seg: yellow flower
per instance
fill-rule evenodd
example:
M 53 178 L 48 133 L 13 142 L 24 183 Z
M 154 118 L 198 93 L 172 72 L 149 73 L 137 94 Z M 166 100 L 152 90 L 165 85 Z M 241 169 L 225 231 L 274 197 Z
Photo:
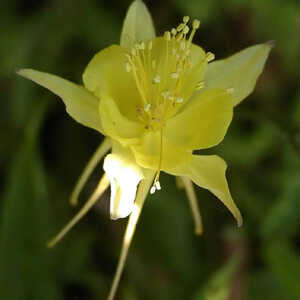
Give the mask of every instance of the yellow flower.
M 165 32 L 162 37 L 156 37 L 150 14 L 142 1 L 136 0 L 130 7 L 124 22 L 120 45 L 113 45 L 97 53 L 88 65 L 83 74 L 83 86 L 77 85 L 59 77 L 29 69 L 20 69 L 19 74 L 47 88 L 59 96 L 65 103 L 67 112 L 77 121 L 86 126 L 95 129 L 107 137 L 86 167 L 71 197 L 71 202 L 76 205 L 78 195 L 91 172 L 103 156 L 112 148 L 112 154 L 108 154 L 104 161 L 105 174 L 94 193 L 82 209 L 68 225 L 50 242 L 50 246 L 54 245 L 90 208 L 109 185 L 111 186 L 111 218 L 115 219 L 130 216 L 124 239 L 120 260 L 109 299 L 113 299 L 117 287 L 139 215 L 148 192 L 153 193 L 161 188 L 159 177 L 161 171 L 177 176 L 185 188 L 189 199 L 195 221 L 195 230 L 198 234 L 202 233 L 202 223 L 192 183 L 209 190 L 224 203 L 236 219 L 239 227 L 242 223 L 242 217 L 230 194 L 225 176 L 226 164 L 221 158 L 215 155 L 195 155 L 192 151 L 213 147 L 222 141 L 230 124 L 233 114 L 233 108 L 251 93 L 262 70 L 272 45 L 268 43 L 252 46 L 224 60 L 214 61 L 214 54 L 206 51 L 191 42 L 200 24 L 199 20 L 190 21 L 186 15 L 177 27 Z

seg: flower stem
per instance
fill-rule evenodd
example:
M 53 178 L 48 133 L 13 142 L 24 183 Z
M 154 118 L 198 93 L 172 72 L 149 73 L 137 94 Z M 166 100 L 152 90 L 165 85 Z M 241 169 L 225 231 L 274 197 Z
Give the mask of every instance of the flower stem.
M 107 300 L 113 300 L 115 296 L 120 280 L 124 267 L 128 253 L 135 231 L 136 226 L 140 216 L 142 209 L 144 203 L 152 183 L 155 173 L 148 170 L 144 180 L 140 183 L 137 194 L 133 210 L 129 218 L 123 241 L 121 252 L 117 268 L 113 281 L 111 289 Z

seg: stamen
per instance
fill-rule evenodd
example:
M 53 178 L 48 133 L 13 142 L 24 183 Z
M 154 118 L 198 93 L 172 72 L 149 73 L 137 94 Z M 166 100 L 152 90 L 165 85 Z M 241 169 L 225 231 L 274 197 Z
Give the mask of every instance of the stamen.
M 159 75 L 155 75 L 157 76 L 153 77 L 152 83 L 155 84 L 157 84 L 161 82 L 161 79 Z
M 155 186 L 156 190 L 161 190 L 161 186 L 159 181 L 158 180 L 155 182 Z
M 170 91 L 165 91 L 161 93 L 161 95 L 164 99 L 168 98 L 169 94 L 170 96 Z
M 176 42 L 177 40 L 178 42 L 182 40 L 183 38 L 183 34 L 181 31 L 177 36 L 176 38 Z
M 183 30 L 183 33 L 186 34 L 189 32 L 189 27 L 187 26 L 185 26 Z
M 183 30 L 185 26 L 185 24 L 184 23 L 180 23 L 177 27 L 177 31 L 179 32 Z
M 174 37 L 177 33 L 177 30 L 174 28 L 172 28 L 171 33 Z
M 152 50 L 153 44 L 153 42 L 151 41 L 149 41 L 148 46 L 148 50 Z
M 197 30 L 200 26 L 200 21 L 197 19 L 196 18 L 193 22 L 192 27 L 193 25 L 193 29 Z
M 206 54 L 206 58 L 207 62 L 210 62 L 215 59 L 215 55 L 211 52 L 207 52 Z
M 186 45 L 185 41 L 181 41 L 180 45 L 180 49 L 183 50 L 185 49 Z
M 150 190 L 150 194 L 154 194 L 156 190 L 156 187 L 153 185 Z
M 183 22 L 186 24 L 189 22 L 190 18 L 189 16 L 184 16 L 183 18 Z

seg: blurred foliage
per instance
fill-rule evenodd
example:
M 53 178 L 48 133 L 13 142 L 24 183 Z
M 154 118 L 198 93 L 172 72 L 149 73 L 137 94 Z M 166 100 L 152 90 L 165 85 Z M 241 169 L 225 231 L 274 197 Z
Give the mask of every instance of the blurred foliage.
M 244 103 L 235 109 L 235 118 L 224 141 L 218 146 L 206 152 L 216 152 L 225 158 L 229 166 L 228 177 L 232 193 L 244 216 L 244 228 L 237 229 L 229 213 L 214 197 L 204 190 L 197 190 L 203 216 L 205 233 L 202 237 L 194 237 L 192 220 L 184 192 L 178 191 L 171 177 L 162 176 L 163 191 L 148 198 L 129 257 L 117 298 L 126 300 L 145 299 L 237 300 L 284 299 L 299 299 L 300 250 L 300 70 L 300 4 L 298 0 L 231 0 L 225 1 L 185 0 L 152 1 L 147 2 L 159 34 L 177 23 L 183 15 L 200 18 L 202 23 L 196 42 L 220 58 L 231 54 L 247 46 L 269 40 L 275 40 L 276 45 L 254 92 Z M 114 273 L 126 220 L 110 221 L 108 217 L 108 193 L 88 215 L 53 251 L 45 247 L 46 241 L 78 210 L 68 206 L 68 196 L 85 163 L 102 139 L 96 132 L 82 127 L 66 116 L 62 103 L 47 91 L 15 75 L 14 71 L 21 67 L 32 67 L 80 82 L 83 69 L 95 53 L 112 43 L 118 43 L 123 18 L 131 0 L 90 0 L 84 1 L 58 0 L 5 0 L 0 2 L 0 86 L 1 90 L 0 163 L 1 210 L 0 245 L 0 299 L 15 300 L 82 300 L 105 299 Z M 82 201 L 90 194 L 102 172 L 100 165 L 94 173 L 81 197 Z

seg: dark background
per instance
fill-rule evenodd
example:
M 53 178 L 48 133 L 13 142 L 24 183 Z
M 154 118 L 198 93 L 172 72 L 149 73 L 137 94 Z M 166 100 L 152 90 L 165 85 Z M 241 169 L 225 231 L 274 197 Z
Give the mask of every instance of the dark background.
M 204 236 L 194 236 L 192 219 L 184 192 L 177 189 L 173 178 L 167 175 L 161 177 L 163 190 L 148 199 L 130 252 L 117 297 L 122 300 L 149 299 L 231 300 L 300 299 L 300 199 L 300 90 L 299 86 L 300 68 L 300 5 L 298 0 L 230 0 L 226 1 L 208 0 L 146 1 L 159 34 L 178 24 L 184 14 L 199 18 L 202 23 L 194 41 L 216 54 L 216 58 L 222 58 L 253 44 L 275 39 L 276 44 L 253 94 L 235 109 L 235 117 L 224 141 L 211 151 L 222 156 L 229 165 L 227 175 L 233 196 L 244 217 L 244 226 L 238 230 L 231 215 L 219 201 L 207 191 L 196 189 L 204 221 Z M 99 134 L 74 122 L 65 112 L 63 103 L 48 91 L 14 74 L 16 68 L 29 67 L 55 74 L 79 83 L 84 68 L 95 53 L 113 43 L 118 43 L 123 19 L 131 1 L 101 1 L 47 0 L 39 1 L 3 0 L 0 5 L 0 203 L 1 207 L 0 232 L 0 300 L 83 300 L 106 299 L 117 263 L 126 220 L 110 221 L 108 213 L 109 192 L 92 210 L 53 250 L 48 250 L 44 244 L 79 210 L 69 206 L 68 200 L 71 190 L 87 161 L 102 139 Z M 103 171 L 101 164 L 89 181 L 80 198 L 82 204 L 93 190 Z

